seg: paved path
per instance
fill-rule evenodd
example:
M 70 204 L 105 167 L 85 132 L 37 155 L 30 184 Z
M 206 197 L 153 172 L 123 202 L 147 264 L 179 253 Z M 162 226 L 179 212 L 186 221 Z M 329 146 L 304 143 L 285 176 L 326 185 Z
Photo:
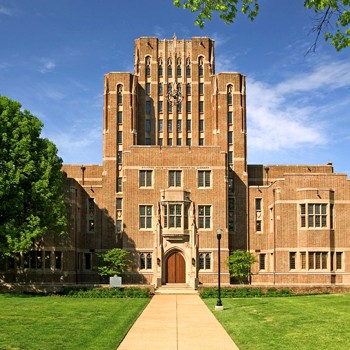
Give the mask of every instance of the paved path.
M 150 350 L 156 350 L 160 349 L 169 350 L 207 350 L 238 350 L 238 348 L 221 325 L 217 320 L 198 295 L 155 295 L 149 304 L 137 320 L 124 339 L 117 350 L 135 350 L 139 349 Z

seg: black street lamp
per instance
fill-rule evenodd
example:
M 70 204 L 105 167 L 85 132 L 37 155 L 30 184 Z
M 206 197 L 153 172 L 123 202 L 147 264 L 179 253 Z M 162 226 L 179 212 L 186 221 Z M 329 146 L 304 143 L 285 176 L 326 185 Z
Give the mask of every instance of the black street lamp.
M 220 242 L 222 234 L 222 229 L 220 228 L 218 228 L 216 232 L 217 233 L 218 247 L 218 298 L 217 303 L 215 307 L 215 310 L 223 310 L 223 306 L 221 300 L 221 292 L 220 287 L 221 289 L 220 282 L 220 277 L 221 273 L 220 263 L 220 259 L 221 255 L 220 250 Z

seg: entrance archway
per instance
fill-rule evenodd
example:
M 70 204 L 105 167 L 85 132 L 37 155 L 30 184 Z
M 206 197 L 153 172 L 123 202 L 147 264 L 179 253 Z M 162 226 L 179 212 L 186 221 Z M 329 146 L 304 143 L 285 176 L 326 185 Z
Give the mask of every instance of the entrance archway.
M 173 252 L 168 258 L 166 264 L 166 283 L 186 283 L 186 270 L 185 261 L 182 255 L 178 252 Z

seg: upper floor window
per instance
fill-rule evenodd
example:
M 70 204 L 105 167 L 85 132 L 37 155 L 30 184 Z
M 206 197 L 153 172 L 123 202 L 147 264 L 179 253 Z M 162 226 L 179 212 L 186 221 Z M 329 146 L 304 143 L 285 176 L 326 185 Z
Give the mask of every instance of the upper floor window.
M 210 229 L 211 227 L 211 206 L 209 205 L 199 205 L 198 208 L 198 227 L 204 229 Z
M 188 83 L 186 85 L 186 95 L 191 95 L 191 85 L 192 84 Z
M 139 208 L 139 227 L 142 228 L 147 229 L 152 228 L 152 206 L 150 205 L 140 205 Z
M 148 78 L 151 74 L 151 61 L 149 56 L 147 56 L 146 59 L 146 75 Z
M 234 132 L 230 131 L 228 133 L 228 144 L 232 144 L 233 142 L 233 133 Z
M 255 221 L 256 219 L 255 228 L 256 232 L 261 232 L 262 230 L 262 198 L 256 198 L 255 201 Z
M 204 85 L 205 84 L 201 83 L 199 85 L 199 94 L 202 95 L 204 94 Z
M 140 170 L 139 173 L 139 187 L 151 187 L 152 185 L 152 174 L 153 174 L 152 170 Z
M 199 101 L 199 112 L 202 113 L 204 112 L 204 101 Z
M 158 122 L 158 132 L 162 132 L 163 130 L 163 119 L 159 119 Z
M 191 101 L 186 101 L 186 111 L 187 113 L 191 113 Z
M 151 89 L 151 84 L 147 82 L 146 85 L 146 90 L 145 88 L 146 95 L 150 95 Z
M 198 173 L 198 187 L 210 187 L 211 185 L 211 171 L 209 170 L 199 170 Z
M 167 69 L 167 73 L 168 77 L 172 77 L 172 62 L 170 58 L 168 61 Z
M 146 119 L 145 122 L 145 130 L 146 132 L 150 132 L 151 130 L 151 121 L 150 119 Z
M 192 126 L 191 118 L 190 120 L 189 118 L 186 122 L 186 130 L 187 132 L 191 132 Z
M 161 113 L 163 112 L 163 101 L 158 101 L 158 112 Z
M 122 124 L 123 116 L 122 111 L 118 111 L 117 116 L 117 122 L 118 124 Z
M 164 84 L 160 83 L 158 85 L 158 93 L 159 95 L 163 95 L 163 85 Z
M 231 85 L 230 84 L 227 88 L 227 101 L 228 105 L 232 105 L 233 101 L 233 86 Z
M 181 183 L 182 171 L 180 170 L 169 170 L 169 187 L 181 187 Z
M 176 73 L 177 77 L 181 77 L 182 75 L 181 63 L 181 59 L 179 58 L 177 61 L 177 66 Z
M 191 61 L 189 57 L 186 60 L 186 77 L 189 77 L 187 78 L 191 77 Z
M 310 204 L 301 204 L 300 207 L 300 226 L 302 227 L 315 228 L 327 227 L 327 204 L 318 203 L 313 204 L 309 203 Z
M 122 144 L 122 131 L 118 131 L 117 134 L 117 142 L 118 144 Z
M 122 192 L 122 177 L 118 177 L 117 180 L 117 191 L 118 193 Z
M 228 114 L 228 124 L 232 124 L 233 122 L 233 115 L 232 111 L 229 111 Z
M 120 84 L 118 84 L 117 89 L 117 102 L 120 106 L 123 102 L 122 93 L 122 85 Z
M 199 132 L 204 132 L 204 121 L 205 120 L 201 119 L 199 121 Z
M 199 61 L 199 65 L 198 70 L 199 77 L 203 77 L 204 73 L 204 70 L 203 57 L 200 57 Z
M 147 100 L 146 103 L 146 114 L 150 114 L 151 112 L 151 101 Z

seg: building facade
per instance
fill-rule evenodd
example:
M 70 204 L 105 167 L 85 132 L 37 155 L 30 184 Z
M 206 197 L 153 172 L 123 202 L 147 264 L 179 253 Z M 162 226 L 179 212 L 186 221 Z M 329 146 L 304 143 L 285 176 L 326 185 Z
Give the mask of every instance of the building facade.
M 237 249 L 249 250 L 256 255 L 257 261 L 252 268 L 251 284 L 350 284 L 350 231 L 350 200 L 349 181 L 344 174 L 334 174 L 332 165 L 318 166 L 275 166 L 247 165 L 246 95 L 245 76 L 239 73 L 215 73 L 214 41 L 208 38 L 193 38 L 189 40 L 178 40 L 175 36 L 170 40 L 162 40 L 152 37 L 143 37 L 135 40 L 134 57 L 134 73 L 112 72 L 104 76 L 103 141 L 103 165 L 64 165 L 63 170 L 67 175 L 65 191 L 69 216 L 69 233 L 64 239 L 48 235 L 27 254 L 17 256 L 2 263 L 2 280 L 7 282 L 96 283 L 105 282 L 98 275 L 99 254 L 111 248 L 120 247 L 130 252 L 133 262 L 122 283 L 161 285 L 167 283 L 186 283 L 195 288 L 200 284 L 216 284 L 218 279 L 218 246 L 220 242 L 221 280 L 223 284 L 230 284 L 230 277 L 225 261 L 230 253 Z

